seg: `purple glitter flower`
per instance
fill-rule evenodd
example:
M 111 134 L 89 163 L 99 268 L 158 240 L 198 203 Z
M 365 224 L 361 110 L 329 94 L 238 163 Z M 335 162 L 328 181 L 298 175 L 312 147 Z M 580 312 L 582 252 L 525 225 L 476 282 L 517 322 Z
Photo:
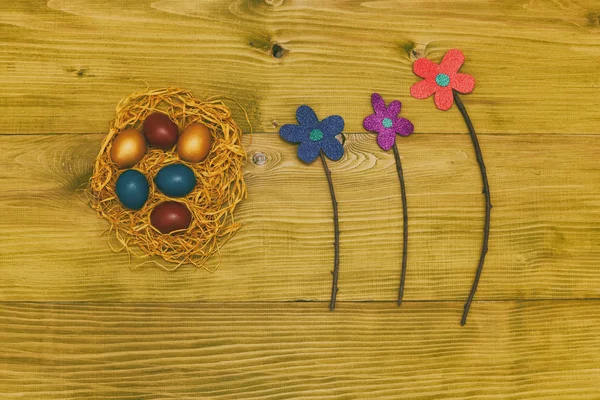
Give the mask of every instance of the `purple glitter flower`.
M 363 122 L 363 127 L 367 130 L 378 133 L 377 140 L 378 145 L 385 151 L 393 149 L 400 186 L 403 211 L 403 239 L 402 262 L 401 276 L 398 297 L 398 305 L 402 304 L 407 266 L 408 228 L 408 212 L 406 194 L 401 159 L 398 149 L 395 145 L 396 134 L 403 136 L 407 136 L 414 132 L 414 126 L 410 121 L 404 118 L 398 117 L 401 107 L 401 102 L 397 100 L 392 101 L 387 107 L 381 96 L 373 92 L 371 100 L 375 113 L 365 118 Z
M 382 149 L 387 151 L 393 147 L 395 143 L 396 134 L 403 136 L 407 136 L 414 132 L 414 126 L 410 121 L 404 118 L 398 117 L 401 109 L 401 102 L 397 100 L 392 101 L 388 107 L 380 95 L 376 93 L 372 93 L 372 105 L 375 111 L 375 114 L 370 115 L 363 120 L 363 127 L 367 130 L 378 133 L 377 142 Z

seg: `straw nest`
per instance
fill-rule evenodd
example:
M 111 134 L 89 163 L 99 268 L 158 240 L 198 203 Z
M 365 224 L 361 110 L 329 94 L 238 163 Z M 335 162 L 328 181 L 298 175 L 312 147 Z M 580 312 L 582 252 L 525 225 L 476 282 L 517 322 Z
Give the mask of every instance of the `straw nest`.
M 242 173 L 245 156 L 241 141 L 242 131 L 232 118 L 229 108 L 221 100 L 199 101 L 190 92 L 177 88 L 169 88 L 134 94 L 122 100 L 117 106 L 115 119 L 109 123 L 109 131 L 103 142 L 95 163 L 88 191 L 91 206 L 99 215 L 110 222 L 109 237 L 116 237 L 121 246 L 114 251 L 126 250 L 130 254 L 149 259 L 139 265 L 152 262 L 168 270 L 173 270 L 184 264 L 190 264 L 210 270 L 204 263 L 213 254 L 240 228 L 240 224 L 234 221 L 235 206 L 248 195 Z M 211 132 L 213 143 L 208 157 L 200 163 L 189 163 L 180 159 L 175 147 L 167 151 L 149 147 L 144 158 L 133 167 L 145 175 L 150 185 L 149 197 L 144 206 L 136 211 L 123 208 L 115 193 L 116 180 L 122 171 L 110 158 L 110 151 L 114 139 L 119 132 L 129 128 L 141 129 L 143 122 L 147 116 L 156 111 L 167 114 L 178 126 L 180 131 L 192 122 L 199 122 L 207 126 Z M 173 163 L 184 163 L 194 170 L 198 183 L 189 195 L 181 198 L 171 199 L 156 189 L 153 180 L 157 172 L 164 166 Z M 186 204 L 192 215 L 192 221 L 188 229 L 167 234 L 162 234 L 150 224 L 150 215 L 154 207 L 166 200 L 174 200 Z M 157 261 L 156 255 L 174 265 L 166 266 Z M 144 254 L 135 251 L 136 245 Z

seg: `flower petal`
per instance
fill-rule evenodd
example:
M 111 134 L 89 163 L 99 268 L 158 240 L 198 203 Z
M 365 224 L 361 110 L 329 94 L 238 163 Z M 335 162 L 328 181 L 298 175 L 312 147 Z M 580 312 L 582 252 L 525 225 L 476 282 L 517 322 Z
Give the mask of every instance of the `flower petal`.
M 382 123 L 383 116 L 378 114 L 374 114 L 367 116 L 363 121 L 363 126 L 366 130 L 371 131 L 378 132 L 383 128 Z
M 280 136 L 285 140 L 289 142 L 296 143 L 302 142 L 307 139 L 306 133 L 306 129 L 299 125 L 290 124 L 286 124 L 281 127 L 279 131 Z
M 326 118 L 319 123 L 319 127 L 323 133 L 325 137 L 334 137 L 342 132 L 344 128 L 344 121 L 342 117 L 335 115 Z
M 458 73 L 451 78 L 451 87 L 461 93 L 469 93 L 473 91 L 475 84 L 475 79 L 471 75 Z
M 395 118 L 393 122 L 393 126 L 392 127 L 394 131 L 402 136 L 407 136 L 414 132 L 414 126 L 408 119 L 402 118 Z
M 401 108 L 402 105 L 400 101 L 396 100 L 395 100 L 391 102 L 387 108 L 387 116 L 392 118 L 397 116 L 400 112 Z
M 416 83 L 411 86 L 410 91 L 410 95 L 418 99 L 424 99 L 429 97 L 435 93 L 440 87 L 437 84 L 434 79 L 426 79 Z
M 418 58 L 413 64 L 413 72 L 418 76 L 424 78 L 435 78 L 439 72 L 439 66 L 430 60 L 426 58 Z
M 439 66 L 439 72 L 449 75 L 455 74 L 460 68 L 463 64 L 465 59 L 463 54 L 460 50 L 456 49 L 450 49 L 445 55 Z
M 396 135 L 394 131 L 391 129 L 386 129 L 380 133 L 377 137 L 377 142 L 380 147 L 384 150 L 386 151 L 390 149 L 394 146 L 395 142 Z
M 451 108 L 453 101 L 453 97 L 452 88 L 449 86 L 445 87 L 440 87 L 436 92 L 434 98 L 435 104 L 438 109 L 445 111 Z
M 377 114 L 385 112 L 386 108 L 385 102 L 384 101 L 382 97 L 377 93 L 373 93 L 371 97 L 371 99 L 372 105 L 374 110 Z
M 343 145 L 334 137 L 330 137 L 332 138 L 324 139 L 321 143 L 322 149 L 327 157 L 334 161 L 338 160 L 343 156 L 344 152 Z
M 313 109 L 307 105 L 303 105 L 297 108 L 296 114 L 296 118 L 300 125 L 311 127 L 315 125 L 319 122 L 317 117 Z
M 298 148 L 298 156 L 303 162 L 310 163 L 314 161 L 318 156 L 321 149 L 320 145 L 315 142 L 309 141 L 305 141 L 300 144 Z

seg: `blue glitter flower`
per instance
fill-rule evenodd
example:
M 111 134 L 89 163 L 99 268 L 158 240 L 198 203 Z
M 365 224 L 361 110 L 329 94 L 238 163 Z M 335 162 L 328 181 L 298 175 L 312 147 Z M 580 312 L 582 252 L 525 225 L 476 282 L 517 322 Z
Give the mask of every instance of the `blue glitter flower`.
M 279 132 L 280 136 L 286 141 L 294 143 L 300 143 L 298 150 L 298 157 L 303 161 L 307 163 L 313 162 L 319 155 L 322 150 L 328 158 L 334 161 L 338 160 L 343 156 L 344 150 L 342 145 L 336 136 L 342 133 L 344 126 L 344 121 L 342 117 L 334 115 L 319 121 L 313 109 L 305 105 L 301 105 L 296 112 L 296 117 L 299 125 L 289 124 L 282 126 Z

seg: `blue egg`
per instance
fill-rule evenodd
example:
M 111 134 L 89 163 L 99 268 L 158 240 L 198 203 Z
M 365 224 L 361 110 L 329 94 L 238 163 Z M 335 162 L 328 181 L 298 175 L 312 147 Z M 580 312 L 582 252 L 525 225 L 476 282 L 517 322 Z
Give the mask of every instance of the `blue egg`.
M 130 169 L 123 172 L 118 178 L 116 184 L 116 192 L 117 196 L 123 205 L 129 209 L 138 210 L 142 208 L 148 198 L 149 192 L 149 185 L 145 175 L 136 170 Z
M 158 189 L 166 195 L 172 197 L 181 197 L 190 193 L 194 188 L 196 184 L 196 178 L 192 169 L 183 164 L 171 164 L 160 169 L 155 178 L 154 181 Z

